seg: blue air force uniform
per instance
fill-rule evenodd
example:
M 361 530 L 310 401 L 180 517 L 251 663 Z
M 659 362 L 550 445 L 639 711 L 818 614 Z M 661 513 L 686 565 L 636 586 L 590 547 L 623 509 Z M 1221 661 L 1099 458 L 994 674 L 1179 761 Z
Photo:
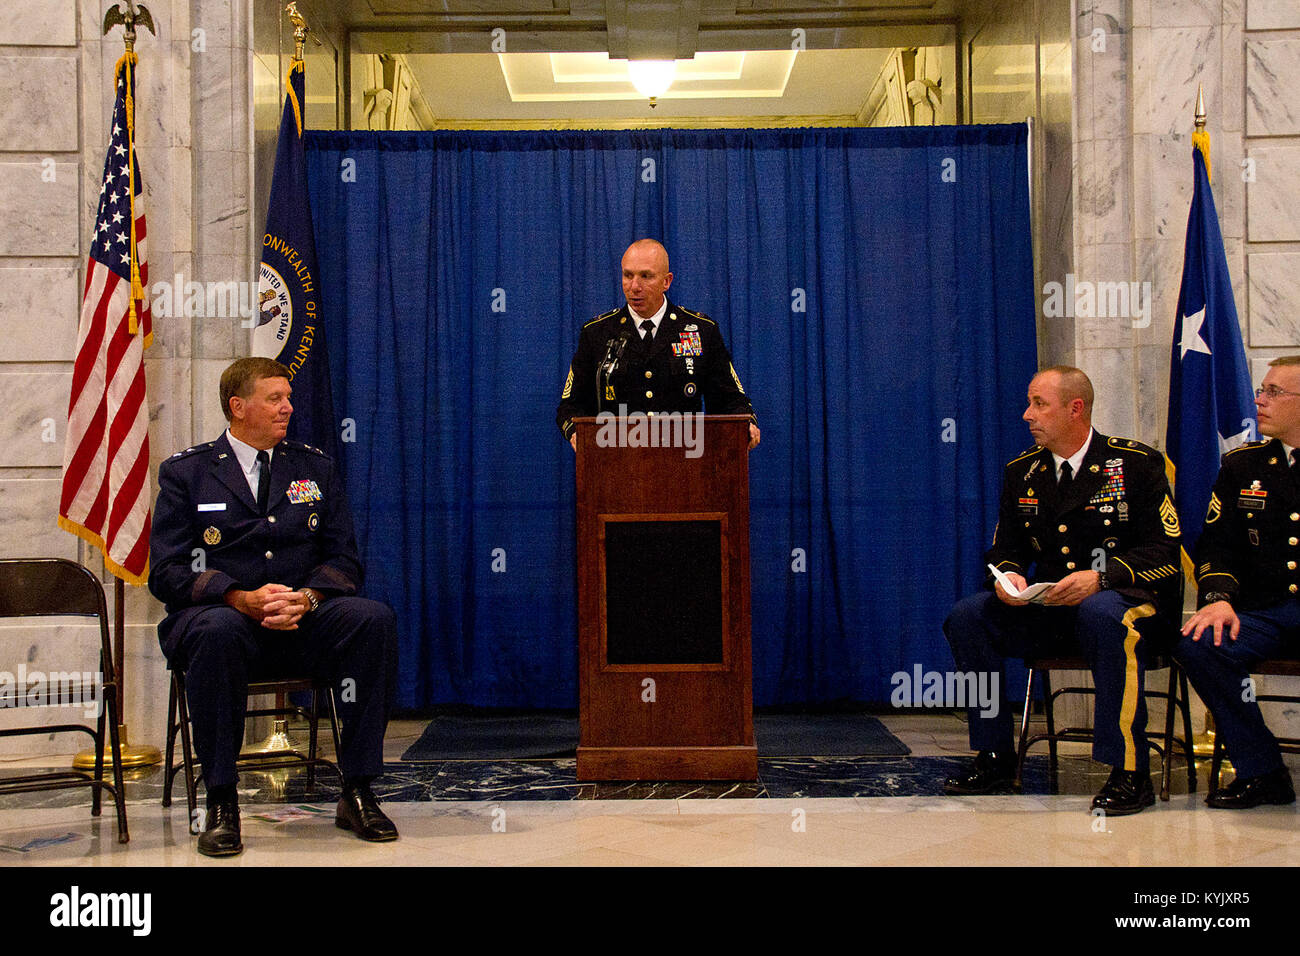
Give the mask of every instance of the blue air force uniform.
M 1054 457 L 1047 449 L 1035 446 L 1006 464 L 997 528 L 985 561 L 1002 571 L 1022 574 L 1028 581 L 1057 581 L 1078 570 L 1104 571 L 1106 586 L 1074 607 L 1036 605 L 1008 606 L 988 591 L 960 600 L 943 626 L 959 672 L 995 673 L 1003 695 L 995 715 L 982 715 L 979 706 L 968 708 L 971 748 L 980 751 L 1012 750 L 1012 712 L 1006 698 L 1004 660 L 1065 647 L 1083 650 L 1096 682 L 1094 759 L 1128 771 L 1148 771 L 1149 760 L 1145 731 L 1147 717 L 1143 693 L 1146 656 L 1152 627 L 1176 620 L 1180 607 L 1180 529 L 1161 453 L 1133 440 L 1105 436 L 1094 430 L 1078 473 L 1064 492 L 1058 489 Z
M 1293 656 L 1300 651 L 1300 481 L 1281 441 L 1275 438 L 1245 445 L 1224 455 L 1195 553 L 1199 608 L 1218 600 L 1227 600 L 1239 617 L 1241 631 L 1235 641 L 1225 632 L 1221 646 L 1214 647 L 1212 630 L 1207 629 L 1198 641 L 1182 637 L 1175 654 L 1198 693 L 1214 715 L 1217 730 L 1241 780 L 1265 775 L 1284 767 L 1275 737 L 1267 730 L 1257 701 L 1244 699 L 1251 666 L 1267 658 Z
M 160 644 L 171 668 L 184 670 L 196 748 L 207 788 L 236 783 L 235 760 L 243 740 L 249 680 L 311 674 L 331 681 L 344 728 L 339 766 L 346 779 L 382 774 L 382 743 L 396 680 L 396 631 L 394 614 L 386 605 L 356 596 L 364 578 L 342 483 L 331 459 L 318 449 L 284 439 L 272 451 L 270 492 L 265 514 L 260 510 L 226 434 L 218 439 L 174 455 L 160 465 L 150 545 L 150 591 L 166 605 L 167 616 L 159 625 Z M 230 589 L 255 590 L 268 583 L 317 590 L 321 606 L 304 614 L 295 630 L 269 630 L 223 602 Z
M 717 324 L 708 316 L 682 308 L 670 301 L 649 348 L 643 342 L 637 319 L 626 305 L 596 317 L 582 328 L 557 411 L 557 424 L 567 440 L 574 432 L 574 417 L 593 416 L 604 410 L 618 415 L 620 405 L 625 405 L 628 413 L 696 413 L 706 409 L 709 414 L 748 414 L 756 425 L 753 406 L 743 389 Z M 604 379 L 597 375 L 609 342 L 626 332 L 630 338 L 606 392 Z

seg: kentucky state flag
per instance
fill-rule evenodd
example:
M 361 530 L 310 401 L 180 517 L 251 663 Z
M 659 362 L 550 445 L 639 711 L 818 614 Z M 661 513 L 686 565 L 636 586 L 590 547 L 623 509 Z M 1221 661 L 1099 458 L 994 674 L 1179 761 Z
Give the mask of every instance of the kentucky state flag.
M 259 279 L 259 316 L 253 339 L 253 354 L 277 359 L 290 369 L 293 411 L 287 436 L 318 447 L 334 458 L 337 451 L 328 357 L 320 317 L 321 302 L 303 143 L 304 64 L 294 60 L 288 75 L 288 88 L 279 135 L 264 238 Z
M 1190 554 L 1201 531 L 1221 455 L 1245 442 L 1256 439 L 1256 416 L 1249 372 L 1238 323 L 1230 278 L 1204 152 L 1193 146 L 1194 192 L 1187 228 L 1183 274 L 1172 345 L 1169 412 L 1166 447 L 1175 469 L 1177 509 L 1182 519 L 1183 548 Z M 1202 147 L 1208 152 L 1208 138 Z

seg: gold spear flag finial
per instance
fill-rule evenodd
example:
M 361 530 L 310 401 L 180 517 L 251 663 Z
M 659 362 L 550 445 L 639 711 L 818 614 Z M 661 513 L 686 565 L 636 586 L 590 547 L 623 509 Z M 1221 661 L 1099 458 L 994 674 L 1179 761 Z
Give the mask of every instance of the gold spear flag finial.
M 1198 84 L 1198 92 L 1195 106 L 1194 121 L 1195 128 L 1192 138 L 1193 147 L 1201 151 L 1206 166 L 1207 178 L 1211 180 L 1210 140 L 1208 131 L 1206 127 L 1207 116 L 1205 108 L 1202 85 Z

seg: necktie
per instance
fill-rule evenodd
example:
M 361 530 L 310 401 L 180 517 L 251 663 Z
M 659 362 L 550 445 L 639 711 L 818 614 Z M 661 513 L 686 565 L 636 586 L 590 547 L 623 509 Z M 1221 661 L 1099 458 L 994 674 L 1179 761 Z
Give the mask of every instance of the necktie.
M 647 319 L 642 323 L 640 327 L 643 333 L 643 342 L 647 347 L 652 343 L 654 332 L 654 324 L 652 320 Z
M 270 460 L 267 451 L 262 450 L 257 453 L 257 461 L 259 465 L 259 475 L 257 497 L 257 504 L 259 509 L 264 515 L 267 511 L 270 485 Z
M 1068 490 L 1071 484 L 1073 475 L 1073 471 L 1069 461 L 1064 461 L 1061 466 L 1060 476 L 1058 482 L 1058 491 L 1062 494 Z

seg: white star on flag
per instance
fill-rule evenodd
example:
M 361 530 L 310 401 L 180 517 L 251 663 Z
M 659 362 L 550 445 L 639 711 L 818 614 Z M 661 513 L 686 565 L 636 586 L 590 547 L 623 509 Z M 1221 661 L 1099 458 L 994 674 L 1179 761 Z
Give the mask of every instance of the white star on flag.
M 1200 334 L 1206 315 L 1206 308 L 1202 307 L 1199 311 L 1189 316 L 1182 316 L 1182 331 L 1180 360 L 1184 359 L 1189 351 L 1198 352 L 1208 355 L 1212 354 L 1210 349 Z
M 1241 432 L 1226 437 L 1219 435 L 1218 440 L 1220 456 L 1250 441 L 1254 430 L 1254 422 L 1247 422 Z

